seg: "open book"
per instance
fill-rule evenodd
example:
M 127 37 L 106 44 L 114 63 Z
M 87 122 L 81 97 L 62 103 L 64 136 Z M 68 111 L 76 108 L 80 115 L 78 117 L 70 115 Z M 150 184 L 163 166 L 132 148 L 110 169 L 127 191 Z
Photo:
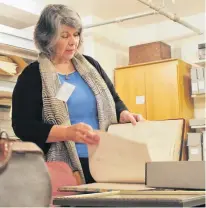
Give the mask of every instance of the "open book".
M 121 124 L 111 125 L 108 130 L 108 133 L 99 131 L 98 133 L 101 137 L 99 145 L 88 145 L 89 157 L 89 165 L 91 174 L 97 183 L 93 184 L 82 185 L 74 187 L 64 187 L 59 190 L 83 190 L 88 191 L 88 190 L 96 192 L 103 190 L 113 190 L 119 183 L 118 188 L 121 189 L 134 190 L 134 184 L 136 184 L 136 189 L 148 189 L 144 186 L 145 180 L 145 163 L 152 161 L 178 161 L 180 158 L 182 140 L 184 128 L 184 119 L 180 119 L 176 120 L 154 121 L 146 121 L 138 122 L 136 126 L 132 126 L 132 124 Z

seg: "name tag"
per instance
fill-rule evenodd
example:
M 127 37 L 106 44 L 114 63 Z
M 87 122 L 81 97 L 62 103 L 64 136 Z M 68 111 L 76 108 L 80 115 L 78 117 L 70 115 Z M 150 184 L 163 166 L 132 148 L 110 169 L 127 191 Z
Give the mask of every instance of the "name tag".
M 75 88 L 75 86 L 66 82 L 64 82 L 61 86 L 58 92 L 57 93 L 56 98 L 65 102 L 67 102 L 67 101 L 73 92 Z

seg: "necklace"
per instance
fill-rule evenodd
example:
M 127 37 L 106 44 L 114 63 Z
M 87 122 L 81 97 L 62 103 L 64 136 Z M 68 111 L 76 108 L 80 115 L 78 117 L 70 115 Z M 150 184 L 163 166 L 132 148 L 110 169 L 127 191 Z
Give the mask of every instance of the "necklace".
M 69 80 L 69 74 L 67 74 L 66 76 L 65 74 L 65 79 L 68 80 Z
M 57 70 L 58 73 L 62 75 L 65 75 L 65 79 L 68 80 L 69 79 L 69 75 L 75 72 L 76 70 L 75 71 L 74 67 L 72 63 L 70 64 L 69 63 L 71 62 L 67 62 L 69 65 L 68 64 L 68 69 L 67 73 L 64 73 L 58 72 L 58 68 L 57 65 L 58 65 L 55 61 L 51 61 Z M 72 66 L 72 71 L 70 71 L 70 65 Z
M 57 71 L 58 74 L 65 76 L 65 79 L 68 80 L 69 79 L 69 75 L 75 72 L 76 71 L 73 67 L 73 70 L 71 71 L 68 70 L 67 73 L 62 73 Z M 68 68 L 69 70 L 69 67 Z M 57 68 L 56 67 L 56 69 L 57 69 Z M 69 71 L 69 72 L 68 73 L 68 71 Z

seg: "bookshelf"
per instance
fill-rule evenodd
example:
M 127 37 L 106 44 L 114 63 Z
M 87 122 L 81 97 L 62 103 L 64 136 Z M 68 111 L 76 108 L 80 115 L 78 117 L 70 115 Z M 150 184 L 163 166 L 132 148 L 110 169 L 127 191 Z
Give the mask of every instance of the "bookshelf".
M 11 106 L 11 102 L 13 90 L 15 86 L 18 76 L 24 69 L 27 65 L 37 59 L 37 52 L 35 51 L 31 51 L 26 49 L 20 48 L 5 44 L 0 43 L 0 105 L 6 107 L 6 106 L 10 107 Z

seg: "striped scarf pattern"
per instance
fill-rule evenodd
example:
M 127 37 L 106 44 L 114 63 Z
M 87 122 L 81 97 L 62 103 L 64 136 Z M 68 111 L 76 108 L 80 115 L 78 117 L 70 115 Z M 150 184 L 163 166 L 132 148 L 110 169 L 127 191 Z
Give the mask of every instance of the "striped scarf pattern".
M 42 83 L 43 115 L 43 119 L 45 123 L 57 125 L 71 125 L 69 117 L 69 110 L 66 103 L 63 101 L 59 100 L 55 97 L 61 85 L 59 78 L 54 65 L 45 55 L 39 54 L 38 60 L 39 64 L 40 71 Z M 111 94 L 106 84 L 101 76 L 95 68 L 86 60 L 84 56 L 79 53 L 76 53 L 72 60 L 73 65 L 83 79 L 88 85 L 92 90 L 96 99 L 97 103 L 98 117 L 100 130 L 106 131 L 109 125 L 117 122 L 115 103 Z M 76 149 L 74 141 L 66 141 L 64 142 L 60 142 L 52 143 L 50 148 L 46 156 L 46 161 L 62 161 L 67 163 L 71 167 L 73 171 L 79 171 L 81 178 L 83 183 L 85 183 L 85 179 L 79 158 Z

